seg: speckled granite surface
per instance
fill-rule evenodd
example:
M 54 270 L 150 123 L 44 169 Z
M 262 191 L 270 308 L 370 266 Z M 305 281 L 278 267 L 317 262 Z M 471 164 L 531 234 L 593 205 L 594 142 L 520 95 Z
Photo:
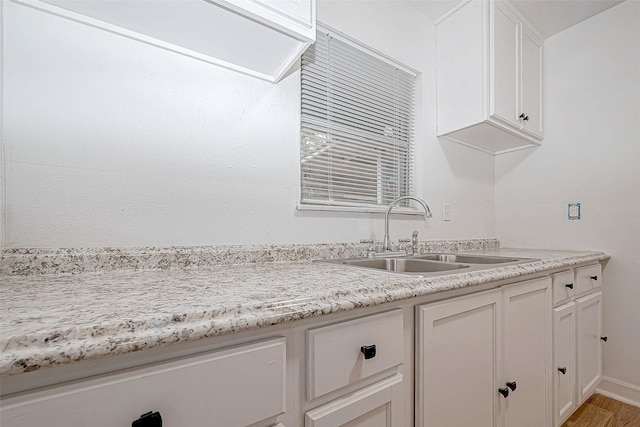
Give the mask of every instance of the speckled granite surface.
M 606 255 L 599 252 L 543 251 L 534 250 L 489 249 L 480 252 L 488 254 L 539 258 L 539 261 L 476 272 L 421 278 L 315 262 L 259 263 L 239 265 L 222 265 L 204 268 L 142 271 L 112 271 L 82 274 L 18 276 L 0 278 L 0 375 L 10 375 L 73 362 L 225 334 L 393 301 L 505 279 L 516 278 L 533 273 L 606 259 Z
M 367 245 L 356 243 L 338 243 L 333 244 L 263 245 L 235 246 L 183 247 L 135 248 L 75 248 L 55 249 L 7 248 L 0 251 L 0 274 L 11 275 L 56 274 L 136 270 L 183 268 L 198 268 L 225 265 L 247 264 L 269 262 L 287 262 L 317 259 L 333 259 L 365 256 Z M 490 249 L 499 247 L 499 241 L 495 239 L 470 239 L 466 240 L 433 240 L 420 243 L 421 252 L 448 252 L 466 250 Z M 377 241 L 377 250 L 381 251 L 382 243 Z

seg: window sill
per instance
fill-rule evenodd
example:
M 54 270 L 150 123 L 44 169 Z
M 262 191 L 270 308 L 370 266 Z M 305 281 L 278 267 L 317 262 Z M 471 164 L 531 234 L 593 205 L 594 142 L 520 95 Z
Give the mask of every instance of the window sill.
M 386 213 L 388 206 L 382 206 L 378 207 L 370 206 L 338 206 L 324 205 L 302 204 L 298 204 L 295 208 L 299 211 L 321 211 L 338 212 L 361 213 Z M 395 206 L 392 212 L 394 214 L 425 216 L 424 210 L 420 209 L 420 210 L 412 208 L 400 207 Z

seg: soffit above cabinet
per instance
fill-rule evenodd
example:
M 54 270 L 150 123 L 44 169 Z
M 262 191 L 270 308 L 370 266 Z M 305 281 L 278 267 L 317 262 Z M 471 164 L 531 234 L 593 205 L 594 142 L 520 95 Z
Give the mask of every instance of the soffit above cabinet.
M 277 82 L 299 58 L 303 51 L 315 41 L 315 0 L 153 0 L 12 0 L 18 3 L 154 45 L 272 82 Z

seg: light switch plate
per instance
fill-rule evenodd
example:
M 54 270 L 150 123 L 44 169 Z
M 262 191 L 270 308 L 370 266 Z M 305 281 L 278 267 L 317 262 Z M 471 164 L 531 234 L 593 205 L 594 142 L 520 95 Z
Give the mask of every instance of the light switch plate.
M 571 203 L 569 204 L 568 205 L 568 219 L 571 220 L 580 220 L 581 218 L 581 214 L 580 212 L 581 208 L 581 204 L 579 203 Z

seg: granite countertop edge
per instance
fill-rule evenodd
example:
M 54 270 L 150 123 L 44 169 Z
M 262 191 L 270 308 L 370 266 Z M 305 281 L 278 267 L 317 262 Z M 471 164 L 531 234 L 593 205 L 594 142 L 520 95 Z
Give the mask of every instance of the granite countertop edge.
M 208 310 L 188 310 L 147 314 L 134 320 L 128 317 L 111 319 L 111 324 L 99 325 L 83 322 L 50 325 L 40 328 L 25 326 L 5 330 L 0 338 L 0 376 L 14 375 L 39 369 L 115 355 L 119 355 L 151 348 L 235 333 L 340 312 L 428 295 L 440 292 L 517 278 L 538 273 L 606 260 L 610 257 L 602 252 L 551 251 L 543 258 L 538 250 L 516 249 L 494 249 L 479 252 L 496 255 L 519 255 L 542 259 L 526 263 L 471 272 L 421 278 L 352 268 L 327 263 L 297 262 L 280 264 L 273 274 L 282 280 L 275 279 L 271 282 L 272 292 L 286 292 L 287 288 L 299 285 L 297 276 L 318 271 L 325 281 L 338 280 L 345 275 L 345 285 L 323 290 L 315 289 L 315 294 L 307 297 L 289 299 L 282 297 L 265 302 L 254 300 L 238 305 L 212 302 Z M 173 273 L 173 278 L 167 284 L 189 281 L 196 273 L 211 277 L 211 282 L 232 270 L 228 265 L 209 272 L 205 269 L 187 270 Z M 68 276 L 69 283 L 81 280 L 113 284 L 129 277 L 116 274 Z M 276 267 L 252 266 L 253 270 L 244 272 L 248 274 L 265 274 Z M 32 278 L 5 279 L 27 282 L 31 280 L 46 281 L 44 277 Z M 135 276 L 141 280 L 148 274 L 136 271 Z M 236 280 L 243 275 L 242 267 L 236 274 Z M 64 282 L 65 277 L 56 277 L 57 283 Z M 150 276 L 164 273 L 148 272 Z M 305 283 L 316 289 L 315 283 Z

